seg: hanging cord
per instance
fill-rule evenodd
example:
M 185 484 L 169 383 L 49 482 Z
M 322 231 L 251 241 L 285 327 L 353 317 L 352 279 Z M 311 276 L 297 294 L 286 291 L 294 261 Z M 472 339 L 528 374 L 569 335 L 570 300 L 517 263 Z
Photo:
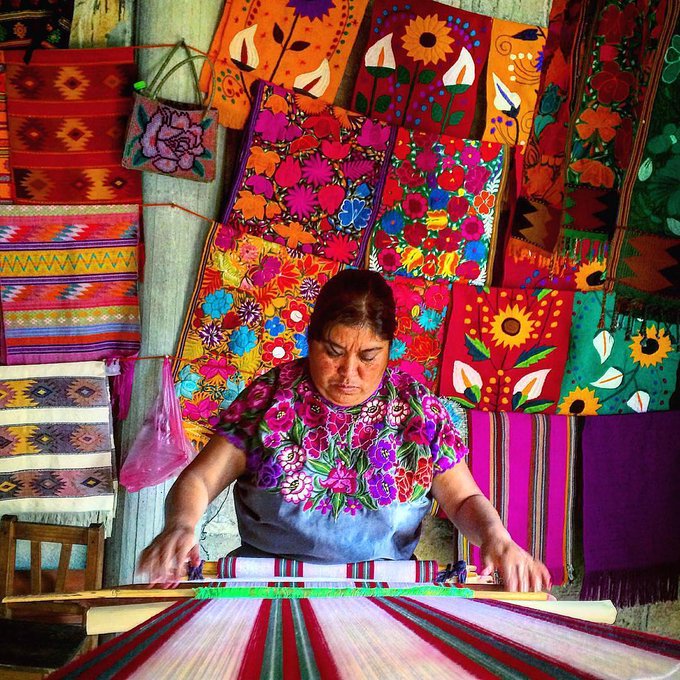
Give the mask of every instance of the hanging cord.
M 172 202 L 162 202 L 160 203 L 142 203 L 140 207 L 144 208 L 167 207 L 181 210 L 189 214 L 211 223 L 215 222 L 216 220 L 194 211 L 179 204 Z
M 169 44 L 165 43 L 153 43 L 155 44 L 139 45 L 135 45 L 131 48 L 135 50 L 147 49 L 151 49 L 172 48 L 176 47 L 177 43 L 173 43 Z M 184 46 L 188 49 L 206 57 L 209 57 L 209 54 L 191 45 L 184 43 Z

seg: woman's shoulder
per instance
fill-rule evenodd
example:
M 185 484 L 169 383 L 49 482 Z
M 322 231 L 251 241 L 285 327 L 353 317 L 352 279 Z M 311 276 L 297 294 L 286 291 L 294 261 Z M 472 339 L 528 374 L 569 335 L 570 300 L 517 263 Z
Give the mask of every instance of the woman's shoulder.
M 430 389 L 411 375 L 400 369 L 395 367 L 388 367 L 386 370 L 385 379 L 391 385 L 401 394 L 416 397 L 422 397 L 426 395 L 435 396 Z

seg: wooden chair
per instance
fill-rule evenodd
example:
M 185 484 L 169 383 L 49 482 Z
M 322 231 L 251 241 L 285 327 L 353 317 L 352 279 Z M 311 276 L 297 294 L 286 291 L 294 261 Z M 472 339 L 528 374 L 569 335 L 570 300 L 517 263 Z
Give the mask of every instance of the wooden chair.
M 102 585 L 104 553 L 104 527 L 100 524 L 92 524 L 88 527 L 53 525 L 18 521 L 16 516 L 3 516 L 0 522 L 0 598 L 10 595 L 30 594 L 100 589 Z M 40 646 L 44 635 L 41 626 L 62 626 L 64 632 L 59 647 L 47 654 L 46 658 L 60 658 L 77 655 L 97 645 L 97 636 L 86 637 L 85 628 L 87 606 L 78 602 L 42 603 L 2 605 L 0 613 L 4 619 L 14 619 L 25 638 L 35 632 L 36 644 Z M 25 654 L 26 664 L 20 668 L 10 649 L 4 649 L 0 639 L 0 677 L 41 677 L 54 668 L 36 665 L 30 654 Z M 42 567 L 43 543 L 60 544 L 59 562 L 56 570 L 47 570 Z M 18 540 L 30 541 L 30 570 L 20 571 L 16 569 L 16 549 Z M 87 555 L 84 569 L 69 569 L 73 545 L 86 545 Z M 63 649 L 64 643 L 69 649 Z

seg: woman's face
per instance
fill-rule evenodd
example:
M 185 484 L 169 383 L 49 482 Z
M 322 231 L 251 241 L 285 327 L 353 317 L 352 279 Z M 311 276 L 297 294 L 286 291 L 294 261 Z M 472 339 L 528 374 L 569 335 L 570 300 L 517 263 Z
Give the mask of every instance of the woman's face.
M 333 403 L 342 406 L 353 406 L 361 403 L 373 394 L 380 384 L 388 361 L 389 351 L 389 342 L 379 337 L 367 326 L 355 327 L 338 324 L 332 327 L 324 340 L 309 342 L 309 366 L 312 379 L 316 387 L 323 396 Z

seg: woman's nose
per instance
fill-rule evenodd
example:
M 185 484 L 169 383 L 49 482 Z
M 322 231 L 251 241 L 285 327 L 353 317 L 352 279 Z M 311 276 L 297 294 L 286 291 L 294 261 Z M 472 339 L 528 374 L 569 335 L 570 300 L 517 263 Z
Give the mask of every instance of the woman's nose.
M 349 356 L 347 357 L 343 357 L 340 362 L 338 368 L 338 372 L 344 377 L 353 375 L 356 371 L 356 367 L 357 363 L 353 357 Z

